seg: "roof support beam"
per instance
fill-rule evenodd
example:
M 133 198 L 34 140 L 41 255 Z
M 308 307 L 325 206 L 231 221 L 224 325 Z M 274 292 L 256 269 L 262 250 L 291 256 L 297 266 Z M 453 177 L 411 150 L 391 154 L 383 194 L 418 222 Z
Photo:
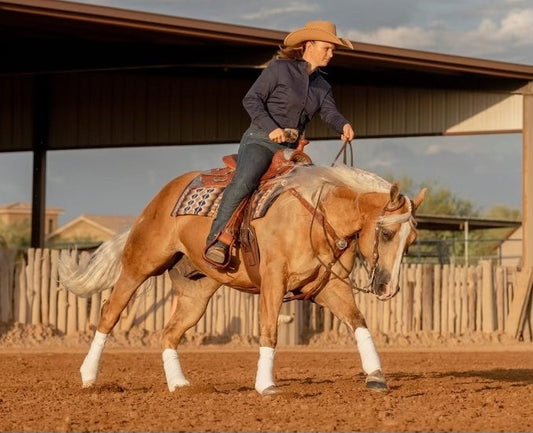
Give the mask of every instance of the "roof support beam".
M 527 269 L 533 266 L 533 80 L 528 84 L 528 91 L 524 92 L 523 101 L 523 148 L 522 152 L 523 168 L 523 202 L 522 207 L 523 219 L 523 267 Z
M 31 228 L 31 248 L 44 248 L 44 227 L 46 202 L 45 198 L 46 184 L 46 150 L 38 147 L 33 153 L 33 178 L 32 201 Z
M 33 133 L 33 178 L 31 228 L 31 247 L 36 248 L 43 248 L 45 243 L 45 229 L 44 231 L 46 201 L 45 197 L 46 189 L 46 150 L 48 146 L 49 132 L 49 81 L 47 76 L 41 76 L 37 75 L 34 80 Z

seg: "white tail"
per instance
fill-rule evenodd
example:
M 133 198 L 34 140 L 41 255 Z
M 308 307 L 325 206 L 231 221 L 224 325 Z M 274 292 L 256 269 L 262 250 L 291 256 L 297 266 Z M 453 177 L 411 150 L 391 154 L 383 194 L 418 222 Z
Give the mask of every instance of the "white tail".
M 91 256 L 87 263 L 77 263 L 76 258 L 69 254 L 61 254 L 58 266 L 59 275 L 61 284 L 68 290 L 79 296 L 88 297 L 94 294 L 113 287 L 119 276 L 122 268 L 121 259 L 123 249 L 129 234 L 129 230 L 115 236 L 102 244 Z

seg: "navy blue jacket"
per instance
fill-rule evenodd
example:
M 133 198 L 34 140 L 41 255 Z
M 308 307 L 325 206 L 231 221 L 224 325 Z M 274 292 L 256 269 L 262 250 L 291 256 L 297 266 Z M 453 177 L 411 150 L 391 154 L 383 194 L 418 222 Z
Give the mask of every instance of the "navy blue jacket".
M 337 110 L 330 85 L 324 78 L 318 69 L 309 76 L 308 72 L 308 63 L 302 59 L 279 59 L 273 61 L 262 72 L 243 99 L 243 105 L 251 118 L 252 124 L 258 126 L 268 134 L 276 128 L 296 128 L 303 131 L 314 115 L 318 112 L 322 120 L 340 135 L 343 131 L 343 127 L 348 121 Z

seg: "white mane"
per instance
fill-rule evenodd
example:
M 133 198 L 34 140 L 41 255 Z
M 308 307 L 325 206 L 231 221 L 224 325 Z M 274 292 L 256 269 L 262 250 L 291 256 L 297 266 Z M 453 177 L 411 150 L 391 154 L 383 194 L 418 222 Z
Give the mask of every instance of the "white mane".
M 385 193 L 389 193 L 392 186 L 392 184 L 374 173 L 362 169 L 351 167 L 342 164 L 338 164 L 332 167 L 311 165 L 309 166 L 298 166 L 292 171 L 285 175 L 275 178 L 273 182 L 278 182 L 285 188 L 294 188 L 307 200 L 314 205 L 332 188 L 338 186 L 345 186 L 361 194 L 372 192 Z M 405 213 L 382 216 L 380 222 L 383 226 L 408 222 L 412 225 L 412 205 L 409 199 L 409 210 Z
M 325 193 L 329 187 L 338 186 L 345 186 L 359 193 L 375 192 L 388 193 L 391 188 L 392 184 L 374 173 L 340 164 L 332 167 L 326 166 L 299 166 L 286 175 L 276 179 L 276 181 L 281 183 L 285 188 L 294 187 L 304 197 L 312 203 L 314 194 L 322 188 L 326 188 Z

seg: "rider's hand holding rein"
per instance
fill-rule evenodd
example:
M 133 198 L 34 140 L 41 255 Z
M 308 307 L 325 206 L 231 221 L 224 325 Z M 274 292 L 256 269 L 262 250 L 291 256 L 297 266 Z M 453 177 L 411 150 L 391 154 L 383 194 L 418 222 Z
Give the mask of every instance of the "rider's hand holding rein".
M 345 142 L 350 142 L 354 139 L 355 135 L 355 133 L 352 127 L 349 123 L 348 123 L 343 126 L 343 132 L 341 136 L 341 139 Z
M 286 141 L 284 130 L 281 128 L 277 128 L 275 129 L 269 133 L 269 139 L 274 142 L 278 143 L 282 143 Z

